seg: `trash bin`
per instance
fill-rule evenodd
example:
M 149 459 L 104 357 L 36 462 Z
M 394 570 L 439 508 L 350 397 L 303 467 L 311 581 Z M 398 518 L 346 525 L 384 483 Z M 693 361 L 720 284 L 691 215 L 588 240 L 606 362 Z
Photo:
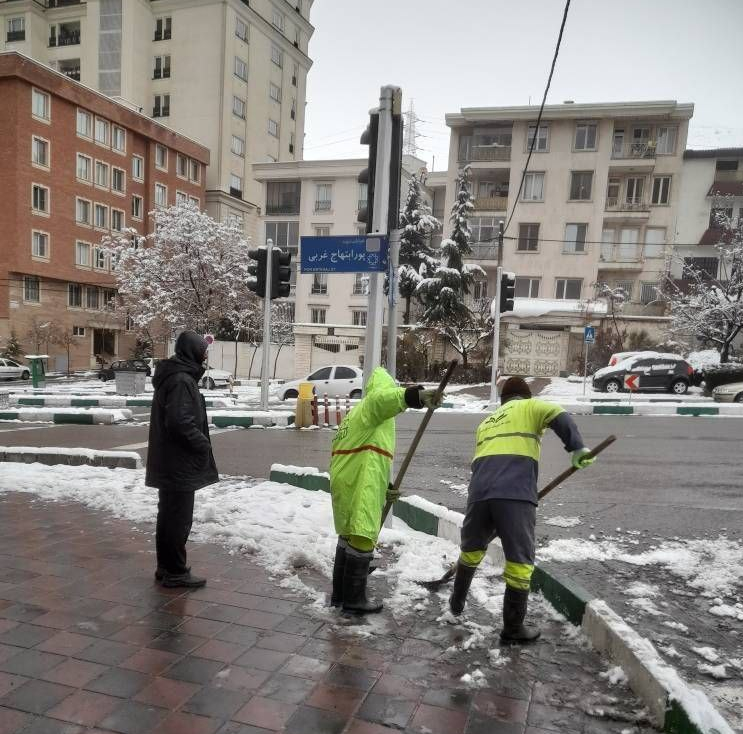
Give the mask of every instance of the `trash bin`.
M 313 384 L 308 382 L 302 382 L 299 386 L 295 415 L 295 426 L 298 428 L 308 427 L 313 425 L 312 409 L 313 391 Z
M 146 372 L 139 370 L 128 370 L 117 370 L 114 372 L 115 378 L 116 394 L 123 395 L 138 395 L 145 392 L 146 378 Z
M 49 359 L 48 355 L 26 355 L 25 359 L 30 363 L 32 382 L 33 387 L 42 389 L 45 388 L 45 374 L 44 361 Z

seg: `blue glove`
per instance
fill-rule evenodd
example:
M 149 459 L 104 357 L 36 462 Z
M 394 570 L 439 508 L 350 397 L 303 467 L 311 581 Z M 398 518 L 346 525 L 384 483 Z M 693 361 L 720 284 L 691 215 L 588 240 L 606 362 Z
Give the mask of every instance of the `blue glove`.
M 591 465 L 596 461 L 595 457 L 591 458 L 587 458 L 590 453 L 590 449 L 583 447 L 572 452 L 571 461 L 573 468 L 577 469 L 581 469 Z

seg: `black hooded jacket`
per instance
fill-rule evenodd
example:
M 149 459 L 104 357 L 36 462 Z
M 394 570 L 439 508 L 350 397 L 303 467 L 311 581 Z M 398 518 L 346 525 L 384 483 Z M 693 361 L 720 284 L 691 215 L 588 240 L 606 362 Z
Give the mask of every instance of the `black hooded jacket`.
M 207 345 L 203 338 L 191 330 L 180 334 L 176 342 L 176 355 L 157 364 L 153 382 L 155 390 L 151 411 L 146 474 L 146 485 L 169 491 L 191 492 L 218 481 L 218 474 L 210 442 L 205 400 L 198 389 L 198 381 L 205 371 L 202 365 L 206 353 Z

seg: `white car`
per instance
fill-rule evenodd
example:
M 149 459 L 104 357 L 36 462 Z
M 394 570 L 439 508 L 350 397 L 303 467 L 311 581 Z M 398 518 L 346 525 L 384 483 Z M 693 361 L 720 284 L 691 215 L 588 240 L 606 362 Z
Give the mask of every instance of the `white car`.
M 713 389 L 712 393 L 714 401 L 721 402 L 728 402 L 743 403 L 743 382 L 735 382 L 721 385 Z
M 18 363 L 10 359 L 0 358 L 0 380 L 14 380 L 12 379 L 26 380 L 30 379 L 30 369 L 26 366 Z
M 280 386 L 278 393 L 280 399 L 284 400 L 297 398 L 299 394 L 299 384 L 306 382 L 312 383 L 315 394 L 321 399 L 326 393 L 330 397 L 342 397 L 349 396 L 353 399 L 362 398 L 363 372 L 358 366 L 339 365 L 320 368 L 306 377 L 288 382 Z
M 207 389 L 214 389 L 217 387 L 227 387 L 232 376 L 231 372 L 224 370 L 212 368 L 206 370 L 200 382 L 201 387 Z

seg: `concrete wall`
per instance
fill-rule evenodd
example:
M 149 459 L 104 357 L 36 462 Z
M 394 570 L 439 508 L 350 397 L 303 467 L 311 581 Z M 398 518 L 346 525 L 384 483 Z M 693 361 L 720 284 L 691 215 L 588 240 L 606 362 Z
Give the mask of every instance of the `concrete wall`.
M 262 357 L 262 345 L 255 347 L 251 344 L 237 343 L 237 377 L 244 379 L 260 377 Z M 280 348 L 272 343 L 270 355 L 270 377 L 280 379 L 291 379 L 295 378 L 294 367 L 294 345 L 285 345 Z M 235 375 L 235 342 L 223 341 L 216 341 L 211 346 L 209 352 L 209 365 L 213 368 L 226 370 Z

